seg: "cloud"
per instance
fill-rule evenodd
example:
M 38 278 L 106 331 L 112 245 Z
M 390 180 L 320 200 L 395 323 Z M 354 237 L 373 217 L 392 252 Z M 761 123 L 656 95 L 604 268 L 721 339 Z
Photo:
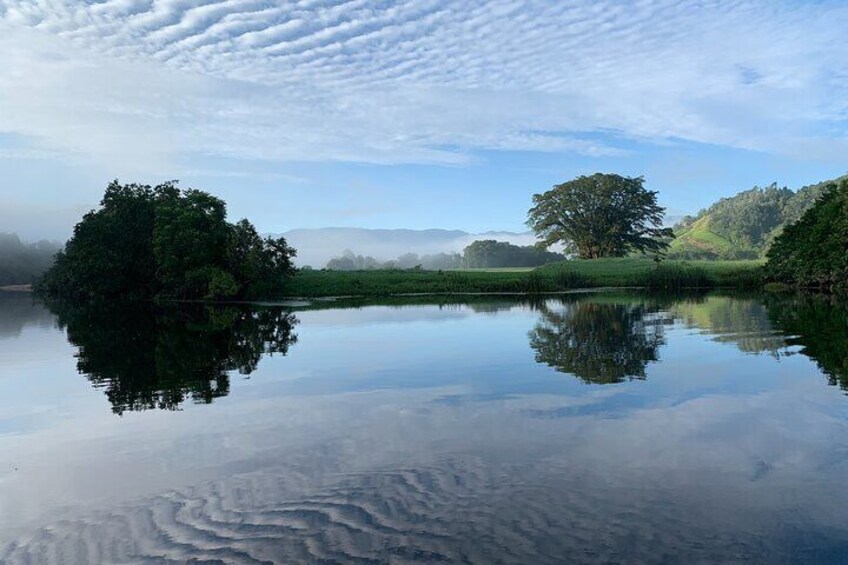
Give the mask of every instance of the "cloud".
M 723 2 L 584 3 L 505 0 L 454 2 L 419 0 L 396 2 L 309 0 L 282 3 L 248 0 L 225 0 L 201 3 L 181 0 L 109 0 L 92 4 L 72 1 L 22 3 L 0 0 L 0 130 L 33 137 L 52 150 L 61 150 L 79 158 L 105 160 L 129 170 L 159 170 L 179 157 L 196 154 L 279 161 L 329 161 L 461 164 L 473 159 L 474 151 L 487 149 L 577 153 L 591 157 L 622 154 L 619 138 L 662 144 L 675 139 L 776 153 L 809 155 L 816 147 L 846 146 L 848 109 L 848 49 L 835 22 L 848 21 L 848 6 L 837 3 L 793 4 Z

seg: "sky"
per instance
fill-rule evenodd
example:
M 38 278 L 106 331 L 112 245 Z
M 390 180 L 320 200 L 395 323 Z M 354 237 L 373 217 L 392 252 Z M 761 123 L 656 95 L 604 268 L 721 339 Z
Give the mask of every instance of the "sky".
M 693 213 L 718 199 L 757 185 L 776 183 L 794 188 L 848 173 L 848 1 L 691 1 L 405 0 L 202 1 L 190 0 L 0 0 L 0 231 L 16 231 L 26 238 L 65 239 L 81 214 L 95 206 L 110 179 L 154 184 L 171 178 L 225 198 L 232 218 L 248 217 L 263 232 L 332 226 L 522 231 L 532 195 L 577 176 L 602 171 L 644 177 L 670 215 Z

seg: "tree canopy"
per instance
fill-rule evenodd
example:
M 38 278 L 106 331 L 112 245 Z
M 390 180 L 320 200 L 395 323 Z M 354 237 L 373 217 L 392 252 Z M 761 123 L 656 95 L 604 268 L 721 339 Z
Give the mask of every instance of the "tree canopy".
M 74 229 L 73 235 L 38 285 L 48 295 L 77 299 L 100 298 L 141 298 L 162 297 L 183 299 L 206 298 L 210 299 L 264 297 L 276 291 L 294 272 L 292 261 L 295 251 L 281 238 L 261 238 L 247 219 L 231 224 L 226 221 L 226 204 L 220 199 L 199 190 L 180 190 L 174 181 L 158 185 L 122 184 L 114 180 L 106 189 L 99 209 L 87 213 Z
M 776 239 L 767 254 L 766 272 L 774 280 L 805 287 L 848 290 L 848 179 L 843 178 L 838 185 L 831 184 L 815 204 L 802 215 L 798 221 L 786 227 Z
M 465 247 L 463 254 L 463 266 L 470 268 L 526 267 L 534 267 L 553 262 L 565 260 L 565 255 L 545 250 L 535 246 L 518 246 L 506 242 L 491 240 L 478 240 Z
M 672 230 L 661 226 L 665 210 L 657 204 L 657 192 L 645 190 L 643 177 L 626 177 L 614 174 L 597 173 L 590 176 L 582 176 L 554 187 L 549 191 L 533 195 L 533 206 L 528 212 L 528 224 L 541 241 L 540 245 L 547 247 L 560 243 L 567 252 L 576 254 L 581 258 L 621 257 L 633 251 L 644 252 L 660 252 L 667 247 L 667 242 L 662 239 L 674 236 Z

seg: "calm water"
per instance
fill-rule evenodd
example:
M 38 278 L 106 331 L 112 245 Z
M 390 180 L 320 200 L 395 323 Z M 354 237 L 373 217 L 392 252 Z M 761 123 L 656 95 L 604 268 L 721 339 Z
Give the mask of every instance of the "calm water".
M 380 305 L 303 304 L 280 307 L 50 309 L 23 295 L 0 295 L 0 561 L 11 563 L 174 562 L 551 562 L 848 562 L 848 306 L 824 300 L 714 294 L 676 297 L 597 292 L 535 301 L 500 299 Z

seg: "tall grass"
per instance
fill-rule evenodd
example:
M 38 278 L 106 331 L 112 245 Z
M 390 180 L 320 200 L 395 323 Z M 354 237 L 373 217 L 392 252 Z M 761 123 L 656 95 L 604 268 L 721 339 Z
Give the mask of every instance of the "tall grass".
M 713 288 L 716 281 L 707 274 L 706 270 L 701 267 L 678 265 L 661 265 L 635 277 L 635 285 L 651 290 L 672 290 Z
M 728 262 L 704 263 L 674 262 L 668 261 L 658 266 L 649 261 L 634 259 L 614 259 L 591 261 L 568 261 L 525 272 L 386 270 L 342 272 L 338 271 L 301 271 L 281 291 L 281 297 L 297 297 L 358 296 L 380 297 L 409 294 L 431 294 L 504 293 L 539 294 L 595 287 L 642 287 L 654 290 L 669 290 L 727 287 L 756 288 L 762 285 L 760 270 L 756 264 L 741 262 L 734 264 Z

